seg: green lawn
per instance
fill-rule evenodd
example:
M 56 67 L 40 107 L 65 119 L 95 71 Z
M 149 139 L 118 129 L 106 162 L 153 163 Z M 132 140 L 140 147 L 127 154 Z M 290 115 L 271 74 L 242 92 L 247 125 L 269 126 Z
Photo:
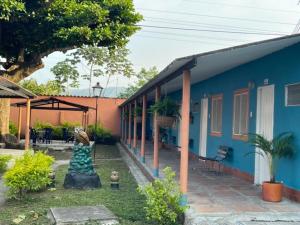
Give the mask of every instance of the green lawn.
M 29 194 L 27 199 L 22 201 L 11 200 L 6 202 L 5 206 L 0 208 L 0 225 L 6 225 L 13 224 L 12 220 L 16 218 L 19 215 L 25 215 L 27 218 L 18 224 L 23 225 L 46 225 L 51 224 L 46 217 L 47 212 L 50 207 L 59 207 L 74 206 L 95 205 L 102 204 L 111 210 L 119 217 L 121 225 L 143 225 L 152 224 L 145 221 L 145 213 L 143 209 L 144 205 L 144 198 L 136 192 L 137 185 L 126 164 L 120 160 L 97 160 L 97 164 L 96 169 L 101 179 L 102 184 L 102 188 L 94 190 L 66 190 L 62 187 L 65 174 L 67 170 L 67 166 L 60 166 L 57 171 L 56 176 L 57 185 L 55 191 L 47 191 L 39 193 L 35 193 Z M 117 158 L 121 157 L 116 146 L 101 146 L 97 146 L 97 159 Z M 114 191 L 110 189 L 110 175 L 113 170 L 119 171 L 120 177 L 120 190 Z M 56 154 L 56 159 L 60 156 Z

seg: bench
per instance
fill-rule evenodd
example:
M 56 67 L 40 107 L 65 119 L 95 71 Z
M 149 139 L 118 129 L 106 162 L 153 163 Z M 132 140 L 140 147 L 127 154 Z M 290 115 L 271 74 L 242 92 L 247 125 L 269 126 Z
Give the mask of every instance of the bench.
M 232 148 L 229 148 L 231 147 L 221 145 L 219 148 L 215 157 L 207 157 L 199 156 L 198 159 L 204 161 L 206 163 L 208 161 L 212 162 L 213 163 L 212 167 L 214 170 L 215 166 L 215 163 L 219 164 L 218 165 L 218 170 L 217 172 L 221 173 L 221 162 L 229 158 Z

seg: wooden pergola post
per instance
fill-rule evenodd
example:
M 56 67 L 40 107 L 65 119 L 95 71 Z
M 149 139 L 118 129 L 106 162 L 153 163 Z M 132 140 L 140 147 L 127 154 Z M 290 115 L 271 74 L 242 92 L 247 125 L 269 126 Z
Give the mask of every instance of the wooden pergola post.
M 133 148 L 135 153 L 137 153 L 137 115 L 135 114 L 137 107 L 137 100 L 135 100 L 134 103 L 134 125 L 133 140 Z
M 127 142 L 127 136 L 128 132 L 126 116 L 127 114 L 128 116 L 127 111 L 128 111 L 127 106 L 124 106 L 124 141 L 123 139 L 125 145 Z
M 25 150 L 28 150 L 30 145 L 30 114 L 31 110 L 30 103 L 30 99 L 28 98 L 26 102 L 26 121 L 25 138 Z
M 190 104 L 190 81 L 191 75 L 189 70 L 185 70 L 183 73 L 183 79 L 182 100 L 182 113 L 181 118 L 182 118 L 180 134 L 181 140 L 181 149 L 180 170 L 180 190 L 183 195 L 181 201 L 182 206 L 187 204 L 187 200 L 188 180 L 188 167 L 189 145 L 189 126 Z
M 159 177 L 159 128 L 157 120 L 158 114 L 156 111 L 154 114 L 154 146 L 153 163 L 153 173 L 154 177 Z M 157 86 L 155 92 L 155 102 L 157 102 L 161 99 L 160 98 L 161 91 L 159 86 Z
M 143 99 L 142 112 L 142 128 L 141 145 L 141 154 L 140 152 L 141 158 L 141 160 L 144 164 L 145 162 L 145 146 L 146 130 L 146 116 L 147 100 L 147 95 L 145 95 L 147 94 L 143 95 Z
M 19 143 L 21 138 L 21 134 L 22 120 L 22 108 L 21 107 L 17 107 L 19 108 L 18 117 L 18 138 L 17 136 Z

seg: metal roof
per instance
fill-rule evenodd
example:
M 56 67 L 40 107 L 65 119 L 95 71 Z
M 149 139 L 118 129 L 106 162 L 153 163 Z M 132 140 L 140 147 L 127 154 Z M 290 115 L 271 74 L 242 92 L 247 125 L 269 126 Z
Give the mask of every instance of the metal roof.
M 183 70 L 190 69 L 191 73 L 191 84 L 196 83 L 211 78 L 231 69 L 258 59 L 291 46 L 300 42 L 300 34 L 294 34 L 277 38 L 260 41 L 213 51 L 188 56 L 176 59 L 172 62 L 154 78 L 147 83 L 121 105 L 122 106 L 132 101 L 145 93 L 151 93 L 153 98 L 153 93 L 150 92 L 158 85 L 164 86 L 170 92 L 178 90 L 182 87 L 182 75 Z
M 36 95 L 29 91 L 25 89 L 19 85 L 11 81 L 4 77 L 0 76 L 0 98 L 33 98 L 37 97 Z
M 95 108 L 79 104 L 62 100 L 57 98 L 51 97 L 47 98 L 41 99 L 31 101 L 31 109 L 44 110 L 55 110 L 74 111 L 81 111 L 86 112 L 90 109 L 92 109 L 94 110 Z M 20 107 L 24 107 L 26 106 L 26 102 L 17 102 L 19 103 L 15 103 L 11 104 L 11 106 Z

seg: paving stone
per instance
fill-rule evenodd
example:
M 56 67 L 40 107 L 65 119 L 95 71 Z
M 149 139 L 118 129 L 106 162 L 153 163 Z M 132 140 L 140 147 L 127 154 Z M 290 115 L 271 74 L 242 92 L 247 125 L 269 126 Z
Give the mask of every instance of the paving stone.
M 91 221 L 96 222 L 102 225 L 111 225 L 118 224 L 118 221 L 116 216 L 109 210 L 104 206 L 100 205 L 102 206 L 90 206 L 76 207 L 54 208 L 50 208 L 50 211 L 48 215 L 55 225 L 81 225 L 86 224 L 86 223 Z

